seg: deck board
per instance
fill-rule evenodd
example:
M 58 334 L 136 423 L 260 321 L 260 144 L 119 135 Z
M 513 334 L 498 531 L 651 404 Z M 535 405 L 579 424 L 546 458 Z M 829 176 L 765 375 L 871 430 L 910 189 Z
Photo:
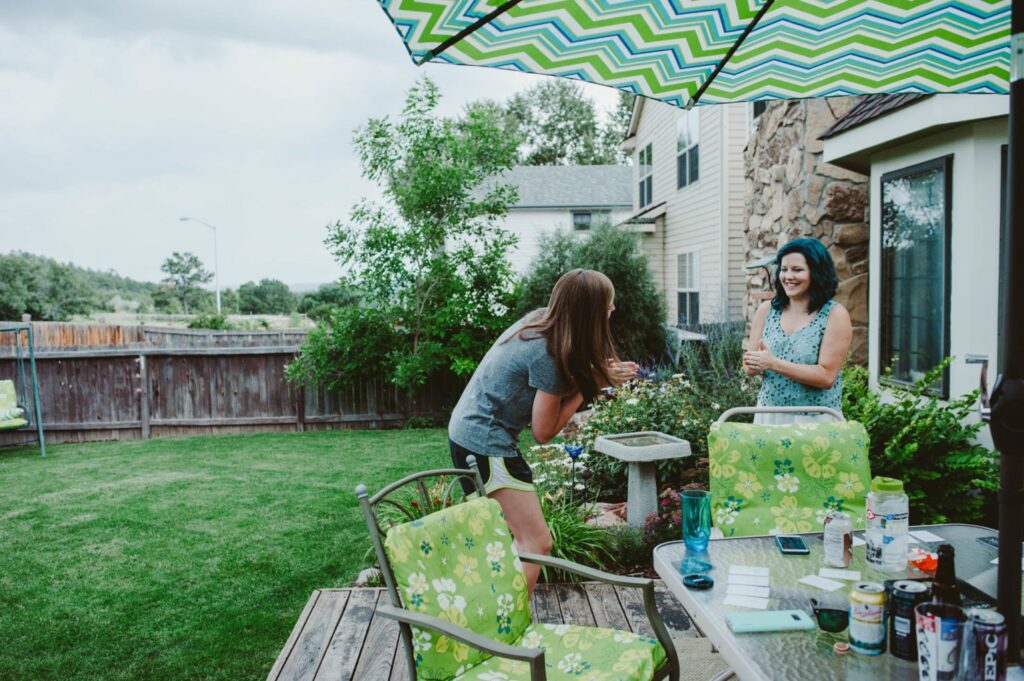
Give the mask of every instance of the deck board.
M 386 592 L 380 588 L 320 589 L 312 594 L 268 676 L 268 681 L 316 681 L 322 679 L 372 681 L 406 681 L 408 677 L 404 651 L 399 639 L 399 628 L 395 622 L 376 615 L 376 605 L 389 602 Z M 582 584 L 540 584 L 530 601 L 535 622 L 565 623 L 626 629 L 647 635 L 653 634 L 646 622 L 640 590 L 590 582 Z M 659 609 L 673 638 L 698 637 L 700 633 L 668 590 L 658 580 L 656 593 Z

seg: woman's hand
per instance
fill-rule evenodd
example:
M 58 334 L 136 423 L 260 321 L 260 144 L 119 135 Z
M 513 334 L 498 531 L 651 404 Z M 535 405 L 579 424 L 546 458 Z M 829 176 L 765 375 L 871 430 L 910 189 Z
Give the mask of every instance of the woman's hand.
M 612 381 L 612 386 L 617 387 L 628 381 L 635 379 L 639 368 L 638 364 L 630 361 L 622 362 L 616 362 L 609 359 L 609 369 L 608 374 Z
M 760 340 L 758 343 L 758 349 L 746 352 L 744 355 L 744 367 L 748 375 L 762 375 L 764 371 L 773 369 L 776 359 L 764 341 Z

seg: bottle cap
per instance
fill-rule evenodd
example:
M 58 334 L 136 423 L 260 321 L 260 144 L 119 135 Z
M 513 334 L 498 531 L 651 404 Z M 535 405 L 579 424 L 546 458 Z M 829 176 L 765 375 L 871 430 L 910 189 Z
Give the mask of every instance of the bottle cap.
M 882 476 L 875 476 L 871 482 L 871 490 L 877 492 L 904 492 L 904 487 L 902 480 Z

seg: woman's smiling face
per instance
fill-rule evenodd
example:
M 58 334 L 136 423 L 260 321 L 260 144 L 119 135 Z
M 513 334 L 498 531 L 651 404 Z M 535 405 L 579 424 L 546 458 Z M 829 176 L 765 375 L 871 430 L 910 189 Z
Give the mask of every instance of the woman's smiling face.
M 802 253 L 793 252 L 784 256 L 781 261 L 778 276 L 788 297 L 798 299 L 806 296 L 810 288 L 811 276 L 806 259 Z

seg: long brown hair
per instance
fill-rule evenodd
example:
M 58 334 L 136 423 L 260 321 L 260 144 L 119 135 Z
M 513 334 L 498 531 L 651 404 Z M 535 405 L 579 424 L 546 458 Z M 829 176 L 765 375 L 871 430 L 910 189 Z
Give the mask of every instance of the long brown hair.
M 591 401 L 598 393 L 598 383 L 611 384 L 608 368 L 608 359 L 617 361 L 610 330 L 608 310 L 614 299 L 613 283 L 602 273 L 593 270 L 575 269 L 561 276 L 553 288 L 547 309 L 523 326 L 518 335 L 522 338 L 527 334 L 543 336 L 546 340 L 547 351 L 555 360 L 560 374 L 570 393 L 578 390 L 583 394 L 585 402 Z

